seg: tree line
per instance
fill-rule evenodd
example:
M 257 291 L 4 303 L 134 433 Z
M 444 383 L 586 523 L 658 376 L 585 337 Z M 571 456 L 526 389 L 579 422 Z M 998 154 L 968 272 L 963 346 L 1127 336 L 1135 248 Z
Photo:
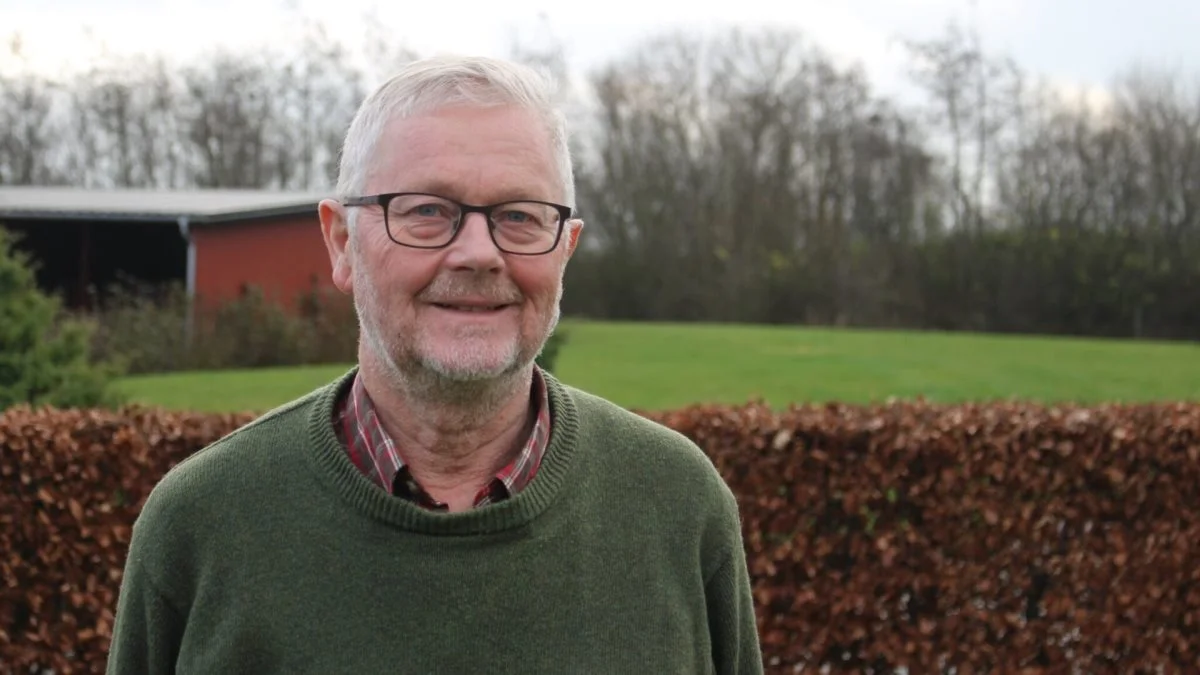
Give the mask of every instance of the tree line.
M 1200 340 L 1200 79 L 1184 74 L 1132 68 L 1119 76 L 1099 103 L 1068 96 L 1000 56 L 982 51 L 973 32 L 951 24 L 939 37 L 906 43 L 911 79 L 922 94 L 915 104 L 879 95 L 860 68 L 838 65 L 830 54 L 795 30 L 731 30 L 712 36 L 664 32 L 586 75 L 584 88 L 563 87 L 575 132 L 580 211 L 588 224 L 583 245 L 567 272 L 564 313 L 598 318 L 789 323 Z M 314 24 L 293 53 L 221 54 L 183 67 L 148 60 L 108 64 L 66 82 L 29 73 L 0 77 L 0 184 L 56 184 L 103 187 L 227 187 L 320 189 L 332 186 L 341 135 L 369 83 L 415 53 L 378 39 L 369 71 Z M 515 57 L 566 73 L 560 46 L 540 51 L 513 50 Z

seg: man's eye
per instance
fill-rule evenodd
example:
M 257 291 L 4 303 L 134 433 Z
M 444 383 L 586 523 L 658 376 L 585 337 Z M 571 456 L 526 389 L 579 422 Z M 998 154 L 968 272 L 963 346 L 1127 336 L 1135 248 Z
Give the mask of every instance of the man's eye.
M 502 211 L 501 219 L 509 222 L 518 223 L 523 223 L 530 219 L 529 214 L 516 210 Z

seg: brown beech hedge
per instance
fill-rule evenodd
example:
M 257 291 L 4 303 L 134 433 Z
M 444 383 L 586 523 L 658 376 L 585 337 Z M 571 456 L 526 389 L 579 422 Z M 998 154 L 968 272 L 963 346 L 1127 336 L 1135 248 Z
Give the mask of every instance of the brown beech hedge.
M 911 402 L 876 406 L 806 406 L 778 412 L 758 403 L 735 407 L 700 406 L 646 415 L 692 437 L 704 448 L 740 499 L 767 672 L 959 673 L 1200 673 L 1200 404 L 1083 407 L 1016 404 L 941 406 Z M 130 408 L 119 413 L 15 409 L 0 415 L 0 672 L 27 673 L 40 667 L 59 673 L 102 672 L 131 525 L 146 494 L 170 466 L 251 417 L 185 415 Z

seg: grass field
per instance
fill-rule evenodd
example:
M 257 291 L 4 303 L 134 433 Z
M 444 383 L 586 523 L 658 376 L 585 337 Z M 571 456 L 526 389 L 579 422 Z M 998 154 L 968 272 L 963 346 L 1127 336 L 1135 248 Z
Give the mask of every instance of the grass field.
M 729 325 L 653 324 L 563 321 L 569 339 L 559 356 L 556 372 L 561 379 L 629 407 L 664 410 L 695 402 L 741 403 L 760 397 L 775 405 L 799 402 L 836 400 L 859 403 L 920 396 L 939 402 L 1017 398 L 1045 402 L 1200 400 L 1200 345 L 935 333 L 914 333 Z M 139 402 L 172 408 L 211 411 L 265 410 L 304 393 L 347 370 L 347 365 L 129 377 L 119 385 Z

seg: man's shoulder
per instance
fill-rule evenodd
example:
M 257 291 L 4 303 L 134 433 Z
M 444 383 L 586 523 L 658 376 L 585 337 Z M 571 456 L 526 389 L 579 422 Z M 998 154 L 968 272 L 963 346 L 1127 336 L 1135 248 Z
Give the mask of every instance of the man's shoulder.
M 317 410 L 331 393 L 335 383 L 324 385 L 262 414 L 251 421 L 210 442 L 167 471 L 152 489 L 139 517 L 141 521 L 155 520 L 168 514 L 183 515 L 182 511 L 192 512 L 223 508 L 232 505 L 241 496 L 261 491 L 263 486 L 282 478 L 281 474 L 297 470 L 305 461 L 303 451 L 311 442 L 311 426 Z
M 727 486 L 710 458 L 697 443 L 681 432 L 600 396 L 572 386 L 564 386 L 578 409 L 581 438 L 602 446 L 605 463 L 611 466 L 634 468 L 652 481 L 669 475 L 673 482 L 682 482 L 697 490 L 716 490 L 726 497 L 729 493 Z
M 211 442 L 191 455 L 172 469 L 164 479 L 182 479 L 187 474 L 204 473 L 234 465 L 241 467 L 258 460 L 269 459 L 266 455 L 283 444 L 307 433 L 310 417 L 323 389 L 318 389 L 266 412 L 246 424 Z
M 606 500 L 607 506 L 629 518 L 641 518 L 647 513 L 655 513 L 651 522 L 658 523 L 659 532 L 682 547 L 694 540 L 704 552 L 704 578 L 727 560 L 740 538 L 740 518 L 737 498 L 709 455 L 688 436 L 662 423 L 596 395 L 571 387 L 564 388 L 576 405 L 579 424 L 579 439 L 587 455 L 588 479 L 607 496 L 616 496 L 616 500 Z
M 700 450 L 693 441 L 681 433 L 646 416 L 589 391 L 570 385 L 563 385 L 564 390 L 572 397 L 578 411 L 581 426 L 606 428 L 613 434 L 631 434 L 646 440 L 657 442 L 675 450 L 693 453 Z

